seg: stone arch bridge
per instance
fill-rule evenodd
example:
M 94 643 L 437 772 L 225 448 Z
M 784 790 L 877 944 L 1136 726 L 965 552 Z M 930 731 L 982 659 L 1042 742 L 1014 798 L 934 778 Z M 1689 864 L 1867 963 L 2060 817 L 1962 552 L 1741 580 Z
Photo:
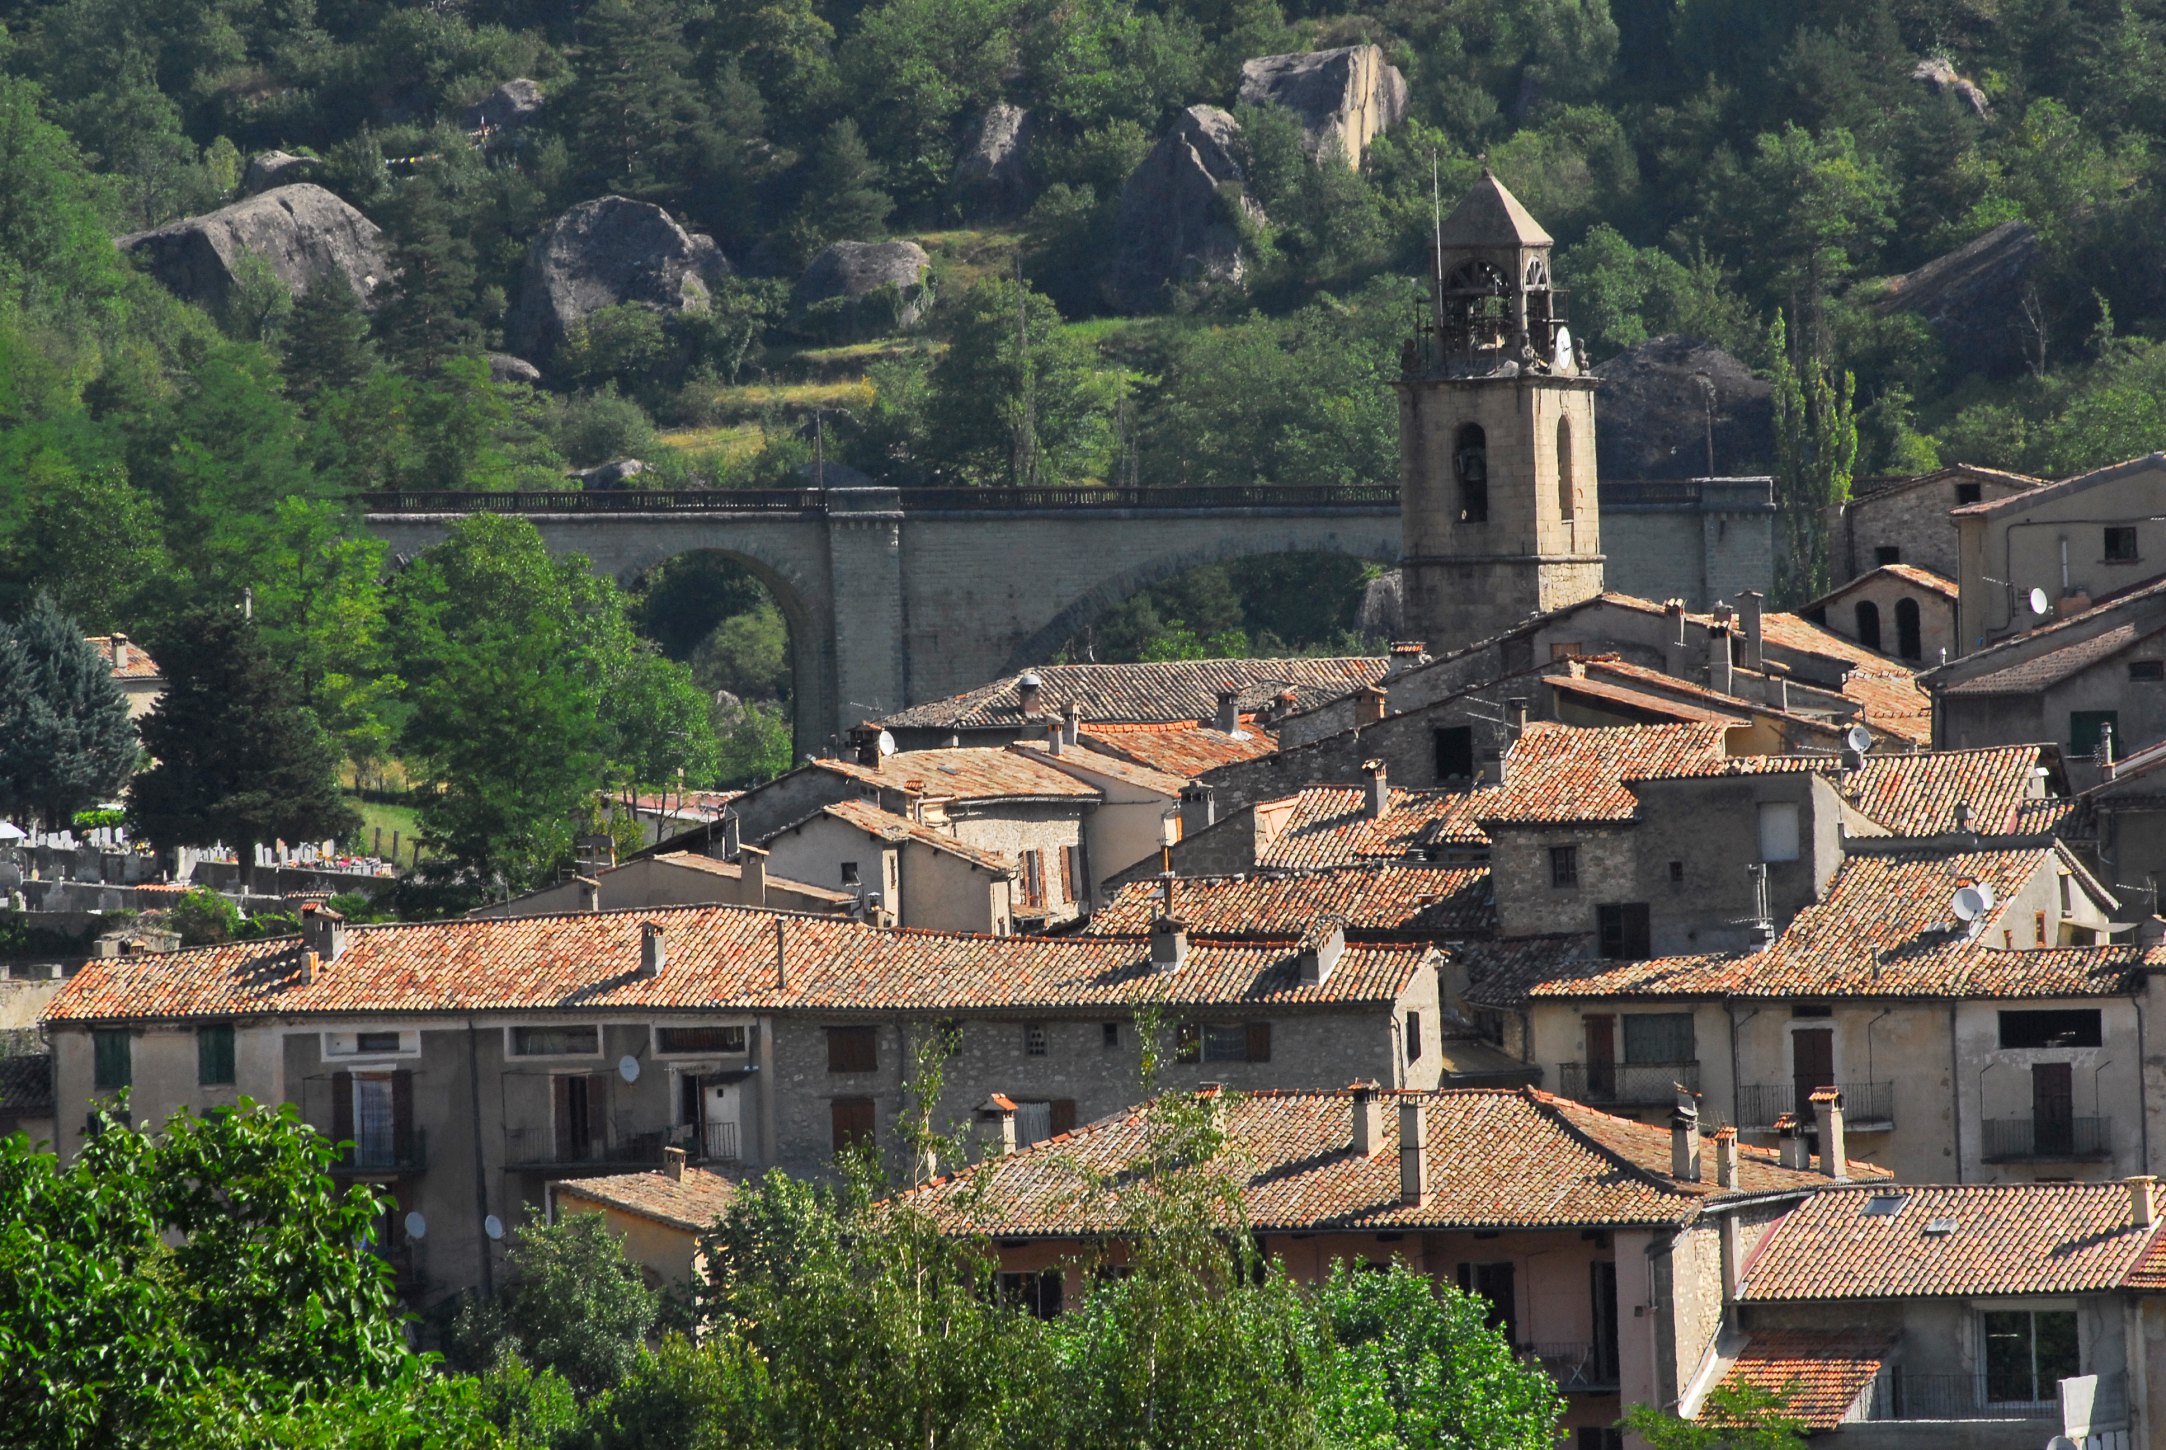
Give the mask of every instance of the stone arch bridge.
M 774 490 L 372 494 L 365 499 L 368 526 L 398 556 L 411 557 L 434 543 L 461 517 L 484 510 L 530 518 L 554 552 L 584 554 L 598 571 L 625 582 L 679 555 L 712 550 L 741 562 L 768 586 L 788 621 L 797 698 L 796 745 L 800 754 L 859 721 L 966 689 L 1044 658 L 1081 625 L 1140 590 L 1196 566 L 1259 555 L 1313 551 L 1395 562 L 1401 543 L 1397 488 L 1338 489 L 1262 486 L 1182 489 L 899 489 L 878 487 Z

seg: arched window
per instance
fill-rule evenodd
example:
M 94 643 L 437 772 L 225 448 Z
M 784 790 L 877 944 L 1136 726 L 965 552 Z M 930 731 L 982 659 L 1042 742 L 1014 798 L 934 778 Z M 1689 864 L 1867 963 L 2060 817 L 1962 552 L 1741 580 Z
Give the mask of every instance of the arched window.
M 1855 607 L 1856 637 L 1858 642 L 1866 647 L 1878 651 L 1881 647 L 1881 632 L 1879 610 L 1872 601 L 1860 601 Z
M 1485 523 L 1488 516 L 1488 500 L 1485 432 L 1479 425 L 1470 423 L 1459 429 L 1453 456 L 1454 470 L 1459 486 L 1462 522 Z
M 1573 470 L 1573 436 L 1569 418 L 1560 418 L 1557 433 L 1557 494 L 1559 517 L 1570 522 L 1575 516 L 1575 504 Z
M 1897 654 L 1908 661 L 1922 659 L 1921 620 L 1919 605 L 1915 599 L 1905 596 L 1896 603 L 1894 613 L 1897 636 Z

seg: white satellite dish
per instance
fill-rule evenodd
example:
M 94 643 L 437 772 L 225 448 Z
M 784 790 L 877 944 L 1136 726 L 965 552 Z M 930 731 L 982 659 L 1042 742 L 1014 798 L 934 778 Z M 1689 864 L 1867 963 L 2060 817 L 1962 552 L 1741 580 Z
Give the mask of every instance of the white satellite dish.
M 427 1226 L 426 1221 L 421 1211 L 408 1212 L 404 1219 L 405 1232 L 410 1239 L 419 1240 L 426 1238 Z
M 1853 752 L 1863 755 L 1869 751 L 1873 743 L 1873 736 L 1870 730 L 1862 725 L 1854 725 L 1846 732 L 1845 739 L 1846 744 Z
M 504 1235 L 504 1226 L 500 1218 L 493 1214 L 485 1216 L 483 1227 L 485 1233 L 491 1240 L 501 1240 Z
M 898 748 L 897 743 L 891 732 L 884 729 L 879 732 L 876 741 L 876 747 L 879 754 L 882 758 L 890 757 L 896 753 Z
M 2028 603 L 2033 613 L 2040 616 L 2044 616 L 2050 612 L 2050 602 L 2046 593 L 2043 589 L 2034 587 L 2028 593 Z
M 620 1078 L 627 1084 L 636 1083 L 641 1074 L 641 1065 L 637 1059 L 629 1054 L 620 1058 L 617 1068 Z
M 1568 328 L 1560 324 L 1556 330 L 1552 363 L 1553 371 L 1562 373 L 1571 370 L 1574 365 L 1574 357 L 1572 341 Z
M 1976 886 L 1965 886 L 1958 889 L 1954 895 L 1951 905 L 1952 912 L 1958 920 L 1967 924 L 1977 921 L 1989 907 L 1990 901 L 1986 894 Z

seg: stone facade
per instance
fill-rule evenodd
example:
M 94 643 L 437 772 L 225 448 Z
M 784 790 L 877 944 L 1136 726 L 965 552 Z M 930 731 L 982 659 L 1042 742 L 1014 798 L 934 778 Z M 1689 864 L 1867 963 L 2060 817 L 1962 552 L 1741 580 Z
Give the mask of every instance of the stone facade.
M 2153 454 L 2049 486 L 2013 491 L 1996 500 L 1990 495 L 1954 514 L 1958 537 L 1959 639 L 1967 651 L 2090 607 L 2092 602 L 2152 580 L 2166 570 L 2166 518 L 2161 518 L 2157 500 L 2166 479 L 2166 458 Z M 2029 607 L 2032 590 L 2044 591 L 2049 611 L 2043 618 Z
M 1945 661 L 1960 652 L 1956 627 L 1956 601 L 1952 582 L 1945 588 L 1914 571 L 1882 565 L 1799 610 L 1802 615 L 1838 635 L 1922 668 Z
M 1953 509 L 1977 503 L 1997 501 L 2036 487 L 2040 480 L 1991 469 L 1957 466 L 1912 478 L 1879 481 L 1878 486 L 1859 485 L 1854 497 L 1842 506 L 1832 534 L 1836 579 L 1847 581 L 1888 563 L 1903 563 L 1927 569 L 1952 579 L 1958 575 L 1959 551 Z

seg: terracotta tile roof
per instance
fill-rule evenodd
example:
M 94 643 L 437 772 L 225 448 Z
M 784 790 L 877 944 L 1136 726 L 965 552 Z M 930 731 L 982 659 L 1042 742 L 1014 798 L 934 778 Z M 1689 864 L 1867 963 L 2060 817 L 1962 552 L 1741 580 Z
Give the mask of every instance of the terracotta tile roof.
M 738 863 L 724 861 L 695 852 L 673 851 L 658 854 L 649 859 L 671 866 L 732 879 L 741 879 L 742 871 Z M 767 877 L 768 886 L 805 897 L 840 904 L 855 900 L 851 893 L 831 890 L 770 873 Z
M 841 919 L 722 905 L 349 928 L 345 951 L 304 985 L 300 940 L 283 938 L 86 963 L 48 1005 L 45 1021 L 60 1022 L 530 1010 L 643 1010 L 987 1011 L 1121 1008 L 1155 1004 L 1295 1009 L 1393 1002 L 1429 963 L 1431 949 L 1414 943 L 1351 943 L 1325 984 L 1301 985 L 1295 943 L 1195 939 L 1186 965 L 1165 974 L 1151 970 L 1148 941 L 1114 936 L 1002 937 L 874 927 Z M 641 923 L 664 927 L 666 965 L 654 979 L 639 975 Z M 778 931 L 786 986 L 777 986 Z
M 1115 755 L 1100 752 L 1085 745 L 1066 747 L 1059 756 L 1052 755 L 1045 744 L 1037 742 L 1016 742 L 1006 748 L 1089 783 L 1091 773 L 1175 799 L 1188 782 L 1186 777 L 1176 775 Z
M 1931 697 L 1919 686 L 1914 674 L 1859 668 L 1846 675 L 1840 690 L 1844 697 L 1859 706 L 1864 722 L 1871 728 L 1922 746 L 1931 742 Z
M 809 819 L 825 816 L 844 822 L 882 841 L 893 843 L 917 843 L 956 857 L 996 875 L 1013 876 L 1017 870 L 1016 865 L 995 854 L 970 845 L 936 828 L 895 813 L 882 810 L 874 801 L 850 800 L 827 805 Z M 774 834 L 778 836 L 805 824 L 799 822 Z
M 2096 832 L 2095 803 L 2091 797 L 2053 797 L 2019 803 L 2015 812 L 2015 834 L 2032 835 L 2051 834 L 2067 840 L 2090 839 Z
M 2154 1239 L 2125 1277 L 2124 1284 L 2128 1288 L 2149 1291 L 2166 1291 L 2166 1233 Z
M 687 1164 L 678 1180 L 660 1170 L 557 1181 L 552 1186 L 561 1213 L 587 1211 L 591 1205 L 615 1208 L 696 1233 L 706 1230 L 727 1211 L 738 1190 L 735 1182 L 723 1176 Z
M 1220 1099 L 1220 1127 L 1227 1145 L 1220 1161 L 1234 1177 L 1252 1225 L 1262 1231 L 1625 1227 L 1679 1224 L 1694 1218 L 1703 1203 L 1730 1194 L 1711 1181 L 1686 1182 L 1670 1177 L 1670 1131 L 1619 1119 L 1533 1089 L 1469 1088 L 1413 1093 L 1381 1092 L 1379 1150 L 1365 1159 L 1351 1150 L 1353 1107 L 1349 1092 L 1239 1094 Z M 1116 1178 L 1144 1151 L 1146 1124 L 1140 1109 L 1131 1109 L 904 1195 L 959 1230 L 1005 1237 L 1064 1237 L 1114 1232 L 1122 1225 L 1118 1207 L 1088 1194 L 1077 1169 Z M 1400 1201 L 1399 1105 L 1409 1099 L 1422 1103 L 1427 1125 L 1427 1202 L 1408 1206 Z M 1770 1151 L 1740 1147 L 1740 1193 L 1812 1192 L 1830 1184 L 1822 1175 L 1781 1168 Z
M 2017 890 L 2041 871 L 2072 860 L 2051 846 L 1946 854 L 1854 855 L 1844 862 L 1825 900 L 1803 909 L 1765 950 L 1697 954 L 1633 961 L 1557 959 L 1554 975 L 1528 984 L 1527 996 L 1538 999 L 1633 997 L 1759 997 L 2038 998 L 2119 995 L 2134 991 L 2140 971 L 2155 954 L 2133 946 L 2009 950 L 2000 946 L 2000 916 Z M 1948 903 L 1962 884 L 1988 884 L 2003 905 L 1974 940 L 1955 933 Z
M 1707 704 L 1688 703 L 1656 693 L 1596 678 L 1553 675 L 1546 680 L 1553 691 L 1659 716 L 1674 723 L 1717 723 L 1731 728 L 1750 724 L 1751 711 L 1743 708 L 1719 709 Z M 1707 691 L 1694 691 L 1712 700 L 1729 700 Z
M 1097 789 L 1058 770 L 1032 754 L 997 746 L 909 751 L 886 757 L 878 768 L 843 759 L 820 759 L 813 765 L 867 784 L 917 795 L 949 797 L 958 800 L 1091 800 L 1101 795 Z
M 1525 1004 L 1530 989 L 1537 984 L 1565 981 L 1573 971 L 1606 971 L 1615 965 L 1595 956 L 1595 939 L 1590 933 L 1546 935 L 1464 943 L 1453 946 L 1451 955 L 1464 966 L 1466 978 L 1465 1000 L 1472 1005 L 1514 1011 Z
M 1896 658 L 1869 649 L 1793 612 L 1771 611 L 1762 615 L 1762 637 L 1766 645 L 1776 649 L 1814 655 L 1849 664 L 1855 669 L 1873 673 L 1902 676 L 1909 673 Z
M 1504 786 L 1487 792 L 1476 813 L 1480 822 L 1518 824 L 1632 820 L 1637 812 L 1638 798 L 1623 784 L 1627 779 L 1670 776 L 1717 771 L 1725 759 L 1726 726 L 1711 724 L 1652 725 L 1606 728 L 1582 728 L 1532 721 L 1506 754 Z
M 2027 658 L 2005 668 L 1948 684 L 1942 693 L 1957 697 L 1985 697 L 2029 694 L 2067 679 L 2159 632 L 2154 624 L 2130 620 Z
M 1495 912 L 1487 868 L 1375 863 L 1281 874 L 1174 878 L 1172 915 L 1195 931 L 1211 934 L 1260 933 L 1277 936 L 1298 935 L 1322 918 L 1342 917 L 1350 930 L 1400 932 L 1433 937 L 1486 934 L 1494 930 Z M 1162 912 L 1163 891 L 1160 881 L 1131 881 L 1091 918 L 1088 932 L 1143 933 Z
M 1253 711 L 1291 687 L 1302 704 L 1316 704 L 1381 678 L 1390 662 L 1382 657 L 1334 658 L 1227 659 L 1113 664 L 1051 664 L 1033 668 L 1043 684 L 1039 716 L 1058 717 L 1073 700 L 1086 728 L 1098 722 L 1153 723 L 1193 722 L 1213 718 L 1221 689 L 1237 689 L 1239 708 Z M 1021 726 L 1027 722 L 1019 705 L 1018 672 L 945 700 L 913 706 L 885 718 L 889 728 L 965 729 Z
M 1413 791 L 1390 788 L 1388 810 L 1373 821 L 1366 813 L 1366 789 L 1358 786 L 1320 786 L 1301 790 L 1280 832 L 1258 855 L 1260 869 L 1300 869 L 1352 864 L 1367 859 L 1402 857 L 1426 847 L 1487 845 L 1487 838 L 1473 820 L 1473 810 L 1487 792 Z
M 129 657 L 127 664 L 109 670 L 115 680 L 154 680 L 162 677 L 162 671 L 156 662 L 140 646 L 128 641 L 127 636 L 87 636 L 85 641 L 103 653 L 110 664 L 113 657 L 116 638 L 127 646 Z
M 1875 1185 L 1832 1189 L 1807 1200 L 1782 1220 L 1746 1263 L 1738 1298 L 1748 1303 L 2075 1293 L 2115 1289 L 2153 1246 L 2166 1219 L 2141 1229 L 2132 1222 L 2129 1189 L 2120 1183 L 2062 1183 L 1952 1186 Z M 1902 1200 L 1893 1213 L 1867 1212 L 1875 1198 Z
M 1895 1344 L 1894 1336 L 1861 1331 L 1772 1330 L 1755 1332 L 1725 1374 L 1720 1384 L 1734 1387 L 1747 1386 L 1784 1396 L 1787 1413 L 1802 1421 L 1807 1430 L 1829 1430 L 1842 1423 L 1861 1394 L 1877 1376 Z
M 2043 793 L 2038 771 L 2044 763 L 2038 745 L 2011 745 L 1975 749 L 1867 754 L 1858 769 L 1838 778 L 1845 797 L 1863 813 L 1898 836 L 1925 836 L 1956 830 L 1955 807 L 1962 802 L 1970 807 L 1970 828 L 1983 834 L 2006 834 L 2018 831 L 2020 808 Z
M 1119 724 L 1085 725 L 1080 732 L 1080 739 L 1094 750 L 1125 758 L 1153 768 L 1191 779 L 1212 769 L 1276 752 L 1277 738 L 1253 721 L 1243 720 L 1239 733 L 1230 735 L 1209 725 L 1186 722 L 1162 725 L 1133 725 Z
M 51 1052 L 0 1057 L 0 1113 L 34 1116 L 53 1113 L 55 1103 Z

